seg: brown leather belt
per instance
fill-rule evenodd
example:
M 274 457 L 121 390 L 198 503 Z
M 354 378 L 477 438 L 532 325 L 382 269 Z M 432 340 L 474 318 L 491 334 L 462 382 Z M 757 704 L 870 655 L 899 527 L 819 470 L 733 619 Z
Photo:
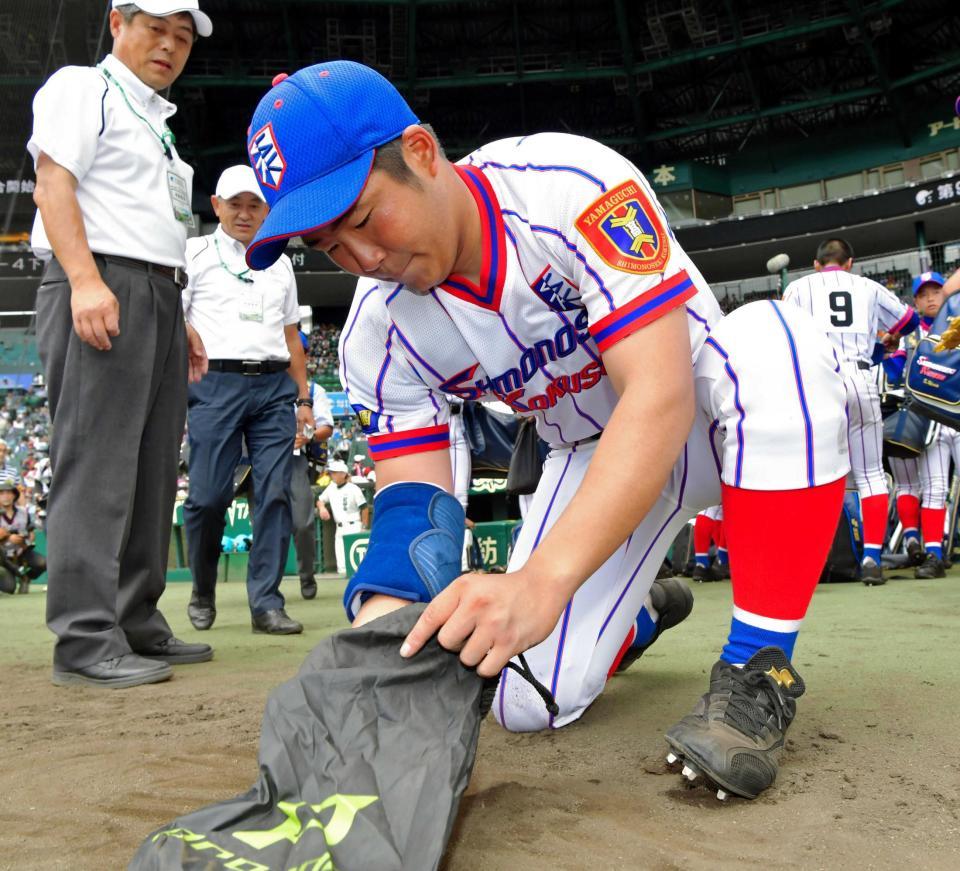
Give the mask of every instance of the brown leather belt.
M 182 290 L 187 286 L 188 278 L 186 271 L 182 268 L 158 264 L 131 258 L 122 257 L 117 255 L 95 253 L 94 258 L 99 258 L 106 262 L 138 269 L 144 271 L 148 274 L 156 274 L 170 279 Z

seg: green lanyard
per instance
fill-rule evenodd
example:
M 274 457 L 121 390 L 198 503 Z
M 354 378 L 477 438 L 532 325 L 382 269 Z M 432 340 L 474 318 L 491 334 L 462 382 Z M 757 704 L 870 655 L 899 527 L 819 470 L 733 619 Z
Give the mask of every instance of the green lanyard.
M 140 120 L 144 123 L 153 134 L 157 137 L 161 144 L 165 155 L 169 160 L 173 161 L 173 155 L 171 147 L 176 141 L 173 132 L 164 126 L 163 134 L 158 133 L 149 120 L 142 115 L 134 108 L 126 94 L 125 90 L 112 74 L 104 66 L 97 66 L 98 70 L 100 70 L 110 83 L 114 85 L 120 93 L 129 110 Z
M 233 277 L 247 284 L 253 284 L 255 279 L 248 277 L 248 273 L 251 271 L 249 268 L 240 273 L 235 272 L 228 267 L 224 260 L 220 251 L 219 242 L 217 238 L 214 239 L 215 248 L 222 268 Z

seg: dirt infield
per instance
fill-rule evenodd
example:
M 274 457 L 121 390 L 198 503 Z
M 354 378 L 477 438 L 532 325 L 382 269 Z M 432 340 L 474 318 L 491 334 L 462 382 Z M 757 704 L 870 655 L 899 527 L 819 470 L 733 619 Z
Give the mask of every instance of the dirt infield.
M 691 787 L 665 768 L 662 734 L 701 694 L 728 624 L 729 584 L 698 586 L 694 614 L 609 687 L 580 722 L 554 733 L 530 735 L 507 734 L 489 719 L 483 726 L 476 766 L 443 867 L 448 871 L 475 869 L 708 869 L 742 868 L 957 869 L 960 865 L 960 757 L 956 721 L 960 683 L 960 571 L 942 581 L 896 581 L 872 590 L 855 583 L 820 588 L 794 661 L 807 684 L 777 785 L 755 803 L 734 799 L 721 804 L 704 787 Z M 269 689 L 294 673 L 305 654 L 323 635 L 343 626 L 339 581 L 325 581 L 315 602 L 299 602 L 295 582 L 286 584 L 290 611 L 309 628 L 302 638 L 251 636 L 242 584 L 226 584 L 219 596 L 220 616 L 212 632 L 191 631 L 185 615 L 188 584 L 171 584 L 162 604 L 177 634 L 215 644 L 214 662 L 180 668 L 169 683 L 120 691 L 56 688 L 49 683 L 51 638 L 42 625 L 43 593 L 0 599 L 0 629 L 5 667 L 0 675 L 0 716 L 4 738 L 0 772 L 0 869 L 123 869 L 145 834 L 179 814 L 247 790 L 255 778 L 260 716 Z

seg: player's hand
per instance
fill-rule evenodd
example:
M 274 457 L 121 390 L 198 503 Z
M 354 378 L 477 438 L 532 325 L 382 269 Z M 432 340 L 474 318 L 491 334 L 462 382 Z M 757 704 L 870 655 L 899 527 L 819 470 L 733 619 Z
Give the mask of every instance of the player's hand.
M 24 537 L 18 534 L 14 533 L 10 534 L 8 539 L 10 544 L 18 546 L 23 545 L 25 541 Z
M 5 540 L 10 537 L 10 533 L 6 528 L 0 527 L 0 541 Z
M 198 383 L 208 370 L 209 362 L 202 339 L 197 331 L 190 325 L 186 323 L 188 361 L 188 383 Z
M 111 349 L 110 337 L 119 335 L 119 319 L 120 309 L 118 299 L 99 277 L 94 280 L 73 286 L 71 290 L 71 306 L 74 329 L 81 340 L 98 350 L 106 351 Z
M 490 575 L 466 574 L 456 579 L 429 604 L 401 646 L 401 657 L 413 656 L 436 632 L 438 642 L 446 649 L 459 652 L 461 662 L 468 667 L 475 667 L 481 677 L 493 677 L 503 669 L 511 658 L 544 640 L 556 625 L 565 604 L 521 570 L 515 573 Z
M 315 423 L 312 411 L 309 407 L 304 406 L 297 408 L 297 430 L 294 445 L 294 449 L 299 449 L 312 440 L 312 435 L 308 439 L 304 434 L 304 428 L 308 426 L 315 431 Z
M 898 349 L 900 341 L 900 335 L 883 332 L 878 335 L 879 340 L 884 346 L 886 351 L 892 353 Z

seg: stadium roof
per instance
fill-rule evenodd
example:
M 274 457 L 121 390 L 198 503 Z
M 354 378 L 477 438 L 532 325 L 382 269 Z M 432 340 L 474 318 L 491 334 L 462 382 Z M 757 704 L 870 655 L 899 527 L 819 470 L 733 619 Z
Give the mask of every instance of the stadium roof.
M 383 71 L 405 92 L 422 118 L 433 123 L 451 154 L 459 156 L 485 141 L 542 130 L 566 130 L 603 139 L 647 168 L 664 160 L 697 159 L 718 164 L 749 145 L 775 153 L 778 147 L 840 128 L 855 132 L 865 122 L 886 124 L 907 145 L 920 108 L 951 103 L 960 89 L 960 21 L 955 0 L 799 0 L 795 3 L 723 0 L 419 0 L 289 0 L 201 0 L 216 24 L 213 37 L 199 42 L 171 97 L 181 108 L 173 123 L 183 155 L 197 167 L 198 188 L 210 190 L 223 165 L 244 160 L 244 134 L 252 110 L 274 74 L 330 58 L 358 59 Z M 90 64 L 109 48 L 105 0 L 31 0 L 0 16 L 0 178 L 14 178 L 24 167 L 32 94 L 52 71 L 67 63 Z

